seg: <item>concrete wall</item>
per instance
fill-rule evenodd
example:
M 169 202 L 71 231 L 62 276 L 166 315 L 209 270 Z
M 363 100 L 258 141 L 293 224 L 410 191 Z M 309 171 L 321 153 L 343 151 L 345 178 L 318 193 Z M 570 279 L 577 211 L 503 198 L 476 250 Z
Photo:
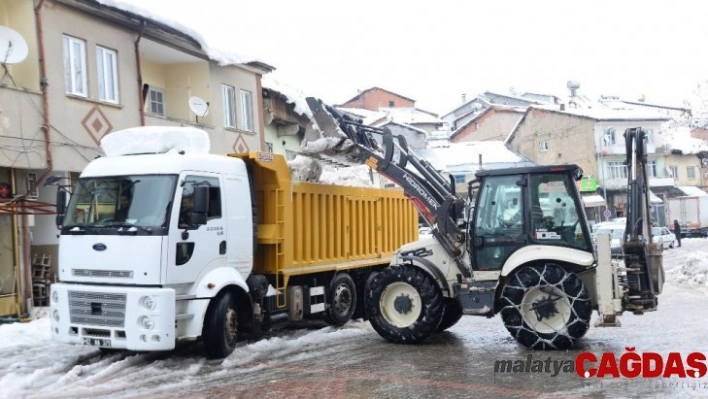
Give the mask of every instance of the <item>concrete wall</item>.
M 22 36 L 28 47 L 28 56 L 20 63 L 12 64 L 8 64 L 8 70 L 17 85 L 24 88 L 32 90 L 39 90 L 40 86 L 38 56 L 38 51 L 36 27 L 34 19 L 34 15 L 33 2 L 28 0 L 0 0 L 0 25 L 8 27 L 14 30 Z M 8 85 L 12 85 L 11 79 L 7 78 L 4 83 Z M 4 70 L 0 70 L 0 74 L 4 74 Z

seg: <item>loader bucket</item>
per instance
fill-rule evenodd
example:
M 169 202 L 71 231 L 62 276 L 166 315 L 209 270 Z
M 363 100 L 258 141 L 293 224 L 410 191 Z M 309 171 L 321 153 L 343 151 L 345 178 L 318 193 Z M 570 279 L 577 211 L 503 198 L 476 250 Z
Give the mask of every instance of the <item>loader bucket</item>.
M 346 152 L 353 144 L 346 133 L 342 130 L 332 114 L 325 107 L 320 100 L 309 96 L 306 100 L 313 114 L 313 119 L 308 125 L 305 131 L 302 147 L 302 152 L 310 154 L 324 153 L 329 154 L 341 152 Z

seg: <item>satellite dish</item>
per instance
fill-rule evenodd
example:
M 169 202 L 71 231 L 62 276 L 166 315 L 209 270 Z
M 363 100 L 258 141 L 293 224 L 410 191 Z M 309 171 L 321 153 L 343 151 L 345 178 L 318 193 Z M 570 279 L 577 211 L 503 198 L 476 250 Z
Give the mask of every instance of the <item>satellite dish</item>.
M 22 36 L 14 30 L 5 26 L 0 26 L 0 64 L 15 64 L 24 61 L 28 55 L 28 45 Z
M 202 99 L 195 96 L 189 98 L 188 102 L 190 110 L 198 117 L 203 117 L 207 115 L 209 108 L 209 104 Z

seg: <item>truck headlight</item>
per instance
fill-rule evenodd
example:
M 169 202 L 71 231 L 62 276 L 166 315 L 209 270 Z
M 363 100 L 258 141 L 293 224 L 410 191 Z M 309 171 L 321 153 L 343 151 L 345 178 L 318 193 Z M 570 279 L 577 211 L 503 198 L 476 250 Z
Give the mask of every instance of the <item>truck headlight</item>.
M 141 316 L 138 320 L 138 325 L 142 328 L 146 330 L 151 330 L 154 326 L 153 322 L 150 317 L 146 316 Z
M 53 291 L 52 294 L 52 298 L 53 302 L 58 303 L 59 299 L 59 296 L 58 291 Z
M 154 310 L 155 306 L 155 302 L 153 298 L 150 296 L 142 296 L 139 301 L 140 305 L 144 307 L 145 309 L 150 310 Z

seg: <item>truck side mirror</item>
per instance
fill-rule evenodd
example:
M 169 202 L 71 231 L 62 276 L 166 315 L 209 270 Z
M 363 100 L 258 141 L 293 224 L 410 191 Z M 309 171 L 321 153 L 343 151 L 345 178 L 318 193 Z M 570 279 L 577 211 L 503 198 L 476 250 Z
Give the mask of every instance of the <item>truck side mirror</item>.
M 60 187 L 59 187 L 57 191 L 56 200 L 56 226 L 62 226 L 64 219 L 64 215 L 66 211 L 67 192 Z
M 207 223 L 207 219 L 209 203 L 209 186 L 200 185 L 195 187 L 193 197 L 193 209 L 191 217 L 191 225 L 203 225 Z

